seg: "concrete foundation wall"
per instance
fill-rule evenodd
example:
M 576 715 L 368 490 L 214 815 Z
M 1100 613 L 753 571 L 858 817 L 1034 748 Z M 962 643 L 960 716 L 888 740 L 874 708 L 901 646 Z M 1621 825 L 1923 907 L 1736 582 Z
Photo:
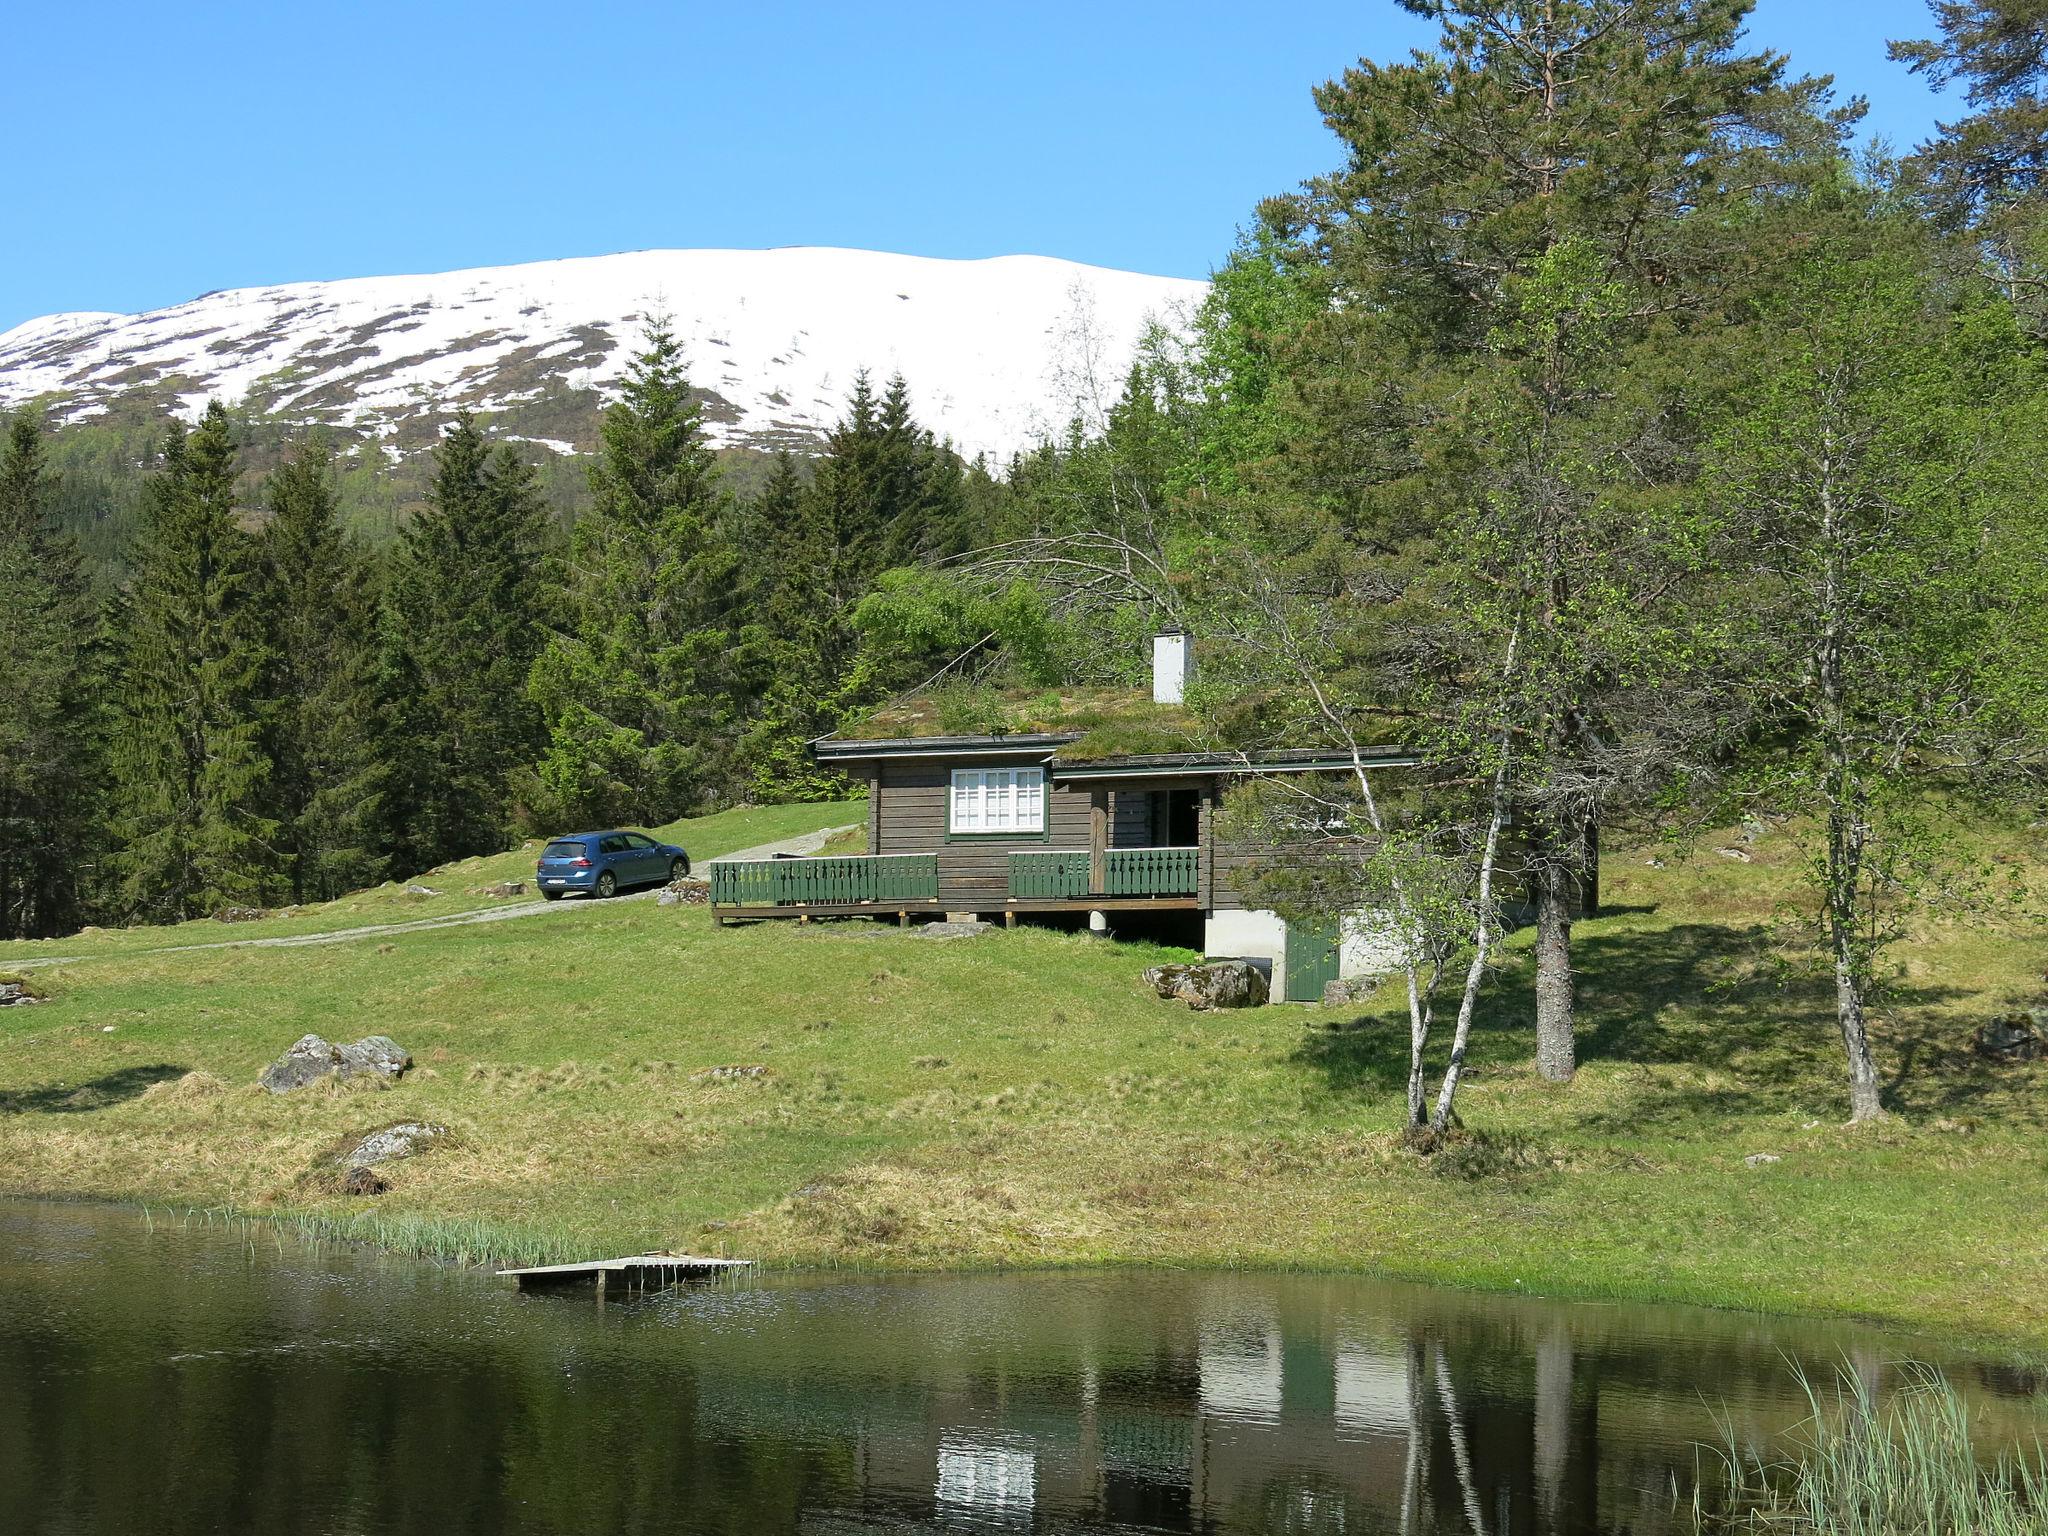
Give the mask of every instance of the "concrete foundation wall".
M 1205 920 L 1204 952 L 1211 959 L 1237 958 L 1256 961 L 1276 981 L 1285 974 L 1287 923 L 1273 911 L 1258 909 L 1228 909 L 1211 912 Z M 1375 912 L 1359 912 L 1347 917 L 1339 953 L 1339 975 L 1346 979 L 1385 975 L 1400 968 L 1401 956 L 1383 917 Z
M 1339 974 L 1343 979 L 1383 976 L 1399 969 L 1402 963 L 1401 951 L 1384 916 L 1380 912 L 1360 911 L 1349 915 L 1345 921 L 1339 957 Z
M 1206 957 L 1214 959 L 1234 958 L 1252 960 L 1276 980 L 1284 971 L 1286 924 L 1275 912 L 1248 908 L 1213 911 L 1205 920 L 1204 952 Z

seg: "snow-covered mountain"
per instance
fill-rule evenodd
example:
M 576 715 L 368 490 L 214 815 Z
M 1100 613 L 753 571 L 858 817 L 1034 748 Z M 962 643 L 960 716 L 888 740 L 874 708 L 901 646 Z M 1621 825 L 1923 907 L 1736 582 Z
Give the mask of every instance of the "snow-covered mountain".
M 85 420 L 136 399 L 190 417 L 215 395 L 283 422 L 320 421 L 383 440 L 394 460 L 431 441 L 452 407 L 489 411 L 501 433 L 567 452 L 591 448 L 599 404 L 612 393 L 652 313 L 669 315 L 719 445 L 809 448 L 838 416 L 858 370 L 907 378 L 919 420 L 963 451 L 1001 461 L 1092 403 L 1113 398 L 1146 321 L 1183 325 L 1206 285 L 1023 255 L 963 262 L 840 249 L 648 251 L 438 274 L 298 283 L 224 291 L 144 314 L 74 313 L 39 318 L 0 335 L 0 407 L 46 396 L 57 422 Z

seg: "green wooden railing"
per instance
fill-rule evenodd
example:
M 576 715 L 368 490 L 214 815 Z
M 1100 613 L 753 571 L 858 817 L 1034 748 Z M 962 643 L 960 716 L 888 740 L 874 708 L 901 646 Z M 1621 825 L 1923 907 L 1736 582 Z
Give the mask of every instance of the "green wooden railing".
M 1087 851 L 1011 853 L 1008 865 L 1008 893 L 1011 898 L 1037 900 L 1059 900 L 1083 897 L 1089 893 L 1090 857 Z
M 1177 848 L 1111 849 L 1105 851 L 1103 891 L 1094 894 L 1129 897 L 1194 895 L 1198 888 L 1199 852 L 1195 847 Z M 1011 853 L 1008 863 L 1008 895 L 1017 900 L 1082 900 L 1090 895 L 1090 855 L 1084 851 Z
M 1159 896 L 1196 894 L 1198 883 L 1199 850 L 1191 847 L 1162 847 L 1154 848 L 1106 850 L 1103 894 L 1114 896 Z
M 719 861 L 710 864 L 712 904 L 750 907 L 935 901 L 938 897 L 938 858 L 936 854 L 910 854 L 799 858 L 775 860 Z

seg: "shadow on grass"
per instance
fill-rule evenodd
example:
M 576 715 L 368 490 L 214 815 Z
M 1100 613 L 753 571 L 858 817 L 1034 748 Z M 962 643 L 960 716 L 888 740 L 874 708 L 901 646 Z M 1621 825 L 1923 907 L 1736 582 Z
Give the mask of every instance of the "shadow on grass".
M 80 1084 L 65 1083 L 18 1090 L 0 1090 L 0 1114 L 25 1113 L 86 1113 L 138 1098 L 154 1084 L 184 1076 L 189 1068 L 161 1063 L 124 1068 Z
M 1580 1064 L 1607 1062 L 1645 1069 L 1620 1075 L 1613 1094 L 1579 1122 L 1589 1131 L 1635 1132 L 1654 1121 L 1727 1118 L 1793 1110 L 1822 1113 L 1824 1097 L 1846 1093 L 1846 1071 L 1835 1023 L 1833 979 L 1808 968 L 1787 969 L 1771 964 L 1761 932 L 1738 924 L 1682 923 L 1664 927 L 1611 919 L 1640 916 L 1611 910 L 1574 936 Z M 1885 1001 L 1877 1042 L 1891 1106 L 1915 1113 L 1946 1113 L 1980 1102 L 1985 1075 L 1960 1046 L 1951 1007 L 1976 995 L 1963 988 L 1916 982 L 1894 988 Z M 1318 1034 L 1295 1051 L 1294 1061 L 1319 1073 L 1329 1091 L 1353 1096 L 1400 1092 L 1406 1081 L 1408 1034 L 1399 985 L 1391 980 L 1373 1020 L 1349 1031 Z M 1511 1074 L 1529 1069 L 1533 1052 L 1533 963 L 1519 952 L 1482 995 L 1469 1059 L 1480 1074 Z M 1455 980 L 1440 1003 L 1431 1052 L 1431 1078 L 1440 1073 L 1456 1006 Z

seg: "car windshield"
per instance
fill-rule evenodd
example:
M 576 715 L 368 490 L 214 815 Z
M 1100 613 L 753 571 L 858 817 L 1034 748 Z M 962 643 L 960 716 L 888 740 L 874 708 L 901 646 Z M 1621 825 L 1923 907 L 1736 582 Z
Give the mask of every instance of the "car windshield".
M 543 858 L 571 858 L 583 856 L 585 851 L 582 844 L 569 841 L 556 841 L 547 845 L 543 852 Z

